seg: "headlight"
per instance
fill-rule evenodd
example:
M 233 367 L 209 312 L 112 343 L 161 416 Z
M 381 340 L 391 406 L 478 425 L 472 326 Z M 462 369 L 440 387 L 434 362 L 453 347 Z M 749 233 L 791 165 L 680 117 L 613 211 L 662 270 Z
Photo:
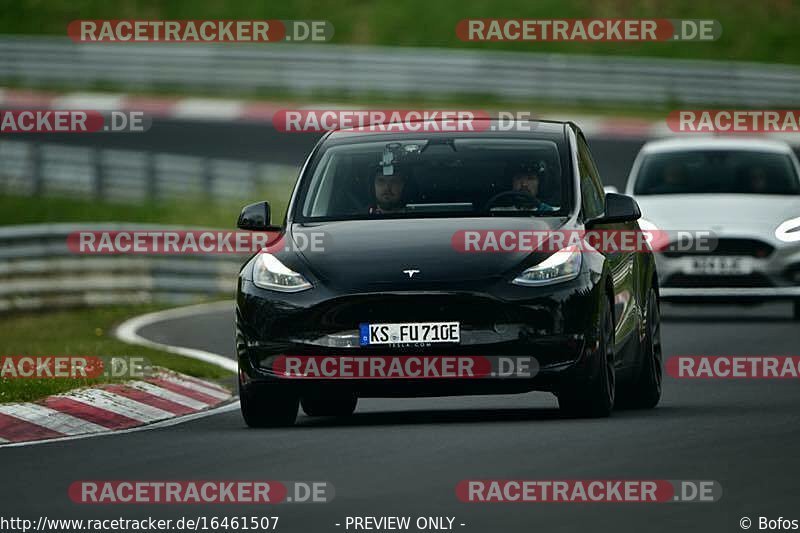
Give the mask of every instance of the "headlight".
M 784 242 L 796 242 L 800 241 L 800 217 L 797 218 L 786 220 L 775 229 L 775 237 Z
M 639 218 L 638 223 L 641 231 L 645 234 L 645 238 L 653 251 L 663 251 L 667 249 L 670 243 L 670 239 L 668 234 L 666 231 L 662 231 L 656 224 L 644 218 Z
M 647 234 L 646 238 L 651 245 L 653 240 L 655 239 L 656 233 L 660 230 L 654 223 L 644 218 L 640 218 L 638 221 L 639 226 L 641 231 Z
M 582 255 L 580 249 L 576 246 L 570 246 L 556 252 L 539 264 L 527 269 L 512 281 L 514 284 L 526 286 L 538 286 L 567 281 L 574 279 L 579 275 L 581 269 L 582 259 Z
M 253 273 L 253 281 L 255 285 L 261 288 L 284 292 L 299 292 L 313 287 L 301 274 L 293 271 L 287 267 L 271 254 L 265 252 L 261 252 L 255 263 Z

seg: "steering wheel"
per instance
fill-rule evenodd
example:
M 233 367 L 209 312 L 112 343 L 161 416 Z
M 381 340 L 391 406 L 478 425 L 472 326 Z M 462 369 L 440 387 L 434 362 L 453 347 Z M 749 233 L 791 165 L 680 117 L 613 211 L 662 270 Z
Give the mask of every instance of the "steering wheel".
M 503 191 L 492 196 L 483 206 L 483 210 L 488 211 L 493 205 L 498 203 L 499 200 L 504 199 L 514 199 L 519 200 L 519 204 L 523 205 L 528 204 L 537 207 L 542 202 L 529 193 L 524 191 L 517 191 L 511 190 L 509 191 Z

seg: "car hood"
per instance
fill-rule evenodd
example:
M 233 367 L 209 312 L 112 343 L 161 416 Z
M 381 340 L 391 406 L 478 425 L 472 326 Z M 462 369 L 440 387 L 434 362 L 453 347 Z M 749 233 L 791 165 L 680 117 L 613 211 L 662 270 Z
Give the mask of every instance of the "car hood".
M 453 247 L 453 235 L 460 230 L 548 230 L 561 228 L 567 219 L 561 218 L 497 218 L 422 219 L 394 219 L 347 221 L 311 224 L 293 224 L 292 234 L 323 232 L 324 252 L 304 250 L 301 254 L 307 266 L 317 278 L 339 289 L 355 289 L 412 290 L 425 288 L 428 283 L 471 281 L 501 277 L 519 269 L 525 264 L 536 264 L 549 254 L 522 252 L 462 252 Z M 412 277 L 403 270 L 419 270 Z
M 711 230 L 717 234 L 762 233 L 772 236 L 776 227 L 788 219 L 800 216 L 800 196 L 796 195 L 726 194 L 690 195 L 643 195 L 635 197 L 642 211 L 642 217 L 654 223 L 658 228 L 666 231 L 685 230 Z

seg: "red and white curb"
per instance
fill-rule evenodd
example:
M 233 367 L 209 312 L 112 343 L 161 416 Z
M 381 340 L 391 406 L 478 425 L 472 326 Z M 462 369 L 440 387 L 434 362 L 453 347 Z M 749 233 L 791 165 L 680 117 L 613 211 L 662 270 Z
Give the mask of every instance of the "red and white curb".
M 36 91 L 0 88 L 0 107 L 40 109 L 89 109 L 101 111 L 143 111 L 150 116 L 175 119 L 235 122 L 271 122 L 274 115 L 281 109 L 358 109 L 364 106 L 320 103 L 298 106 L 297 104 L 214 98 L 178 98 L 138 96 L 121 93 L 78 92 L 59 94 Z M 579 116 L 559 114 L 541 114 L 534 118 L 574 121 L 580 125 L 585 134 L 599 137 L 644 138 L 667 136 L 672 134 L 665 122 L 631 118 L 612 118 L 593 116 Z
M 124 93 L 74 92 L 61 94 L 29 90 L 0 88 L 0 108 L 19 109 L 76 109 L 106 111 L 142 111 L 154 118 L 227 122 L 271 123 L 274 115 L 281 109 L 367 109 L 363 106 L 323 103 L 310 105 L 234 99 L 185 97 L 154 97 L 131 95 Z M 684 134 L 672 131 L 667 124 L 665 111 L 663 119 L 657 120 L 628 117 L 611 117 L 592 115 L 577 115 L 570 113 L 532 113 L 530 118 L 575 122 L 587 136 L 599 138 L 641 140 L 690 135 L 695 139 L 713 134 Z M 757 134 L 769 138 L 782 139 L 794 145 L 800 144 L 800 136 L 794 133 Z M 486 110 L 490 113 L 498 110 Z
M 231 392 L 213 383 L 170 371 L 163 370 L 148 378 L 116 384 L 105 384 L 51 396 L 33 403 L 20 403 L 0 404 L 0 446 L 17 443 L 110 433 L 204 412 L 231 400 Z

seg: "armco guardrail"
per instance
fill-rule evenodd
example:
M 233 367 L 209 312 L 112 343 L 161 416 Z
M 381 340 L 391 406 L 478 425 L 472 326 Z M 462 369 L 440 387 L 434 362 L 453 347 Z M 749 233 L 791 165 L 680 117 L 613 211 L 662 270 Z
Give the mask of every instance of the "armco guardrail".
M 285 189 L 296 179 L 298 168 L 289 165 L 259 164 L 253 162 L 127 150 L 96 148 L 0 139 L 0 193 L 30 195 L 75 196 L 133 203 L 155 200 L 182 198 L 204 198 L 210 201 L 242 201 L 256 197 L 276 184 Z
M 172 255 L 166 256 L 146 255 L 75 255 L 67 247 L 67 236 L 74 231 L 116 230 L 199 229 L 136 224 L 49 224 L 0 227 L 0 312 L 34 309 L 152 302 L 189 303 L 209 297 L 232 297 L 235 290 L 237 273 L 246 255 Z
M 468 50 L 388 47 L 361 47 L 344 45 L 224 44 L 145 43 L 83 44 L 59 37 L 4 36 L 0 38 L 0 81 L 31 86 L 51 84 L 81 88 L 107 84 L 131 90 L 167 87 L 206 91 L 250 93 L 262 89 L 279 89 L 293 94 L 402 95 L 408 96 L 487 95 L 505 99 L 568 102 L 663 104 L 725 104 L 751 106 L 787 106 L 800 104 L 800 67 L 747 63 Z

